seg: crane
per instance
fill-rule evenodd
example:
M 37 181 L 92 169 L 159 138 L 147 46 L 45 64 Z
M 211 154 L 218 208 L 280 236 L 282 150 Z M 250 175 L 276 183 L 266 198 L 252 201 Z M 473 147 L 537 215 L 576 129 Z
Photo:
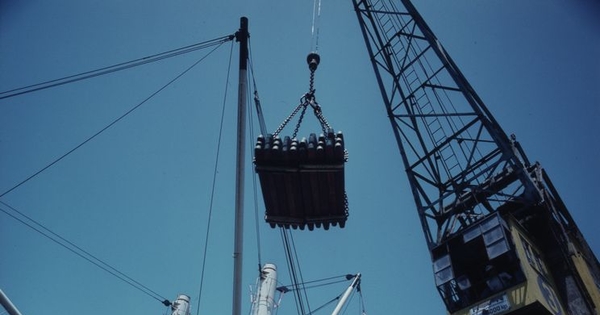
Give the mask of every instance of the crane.
M 541 164 L 530 161 L 515 136 L 506 134 L 411 2 L 407 0 L 353 0 L 354 8 L 406 172 L 415 204 L 432 262 L 435 285 L 450 314 L 598 314 L 600 310 L 600 265 Z

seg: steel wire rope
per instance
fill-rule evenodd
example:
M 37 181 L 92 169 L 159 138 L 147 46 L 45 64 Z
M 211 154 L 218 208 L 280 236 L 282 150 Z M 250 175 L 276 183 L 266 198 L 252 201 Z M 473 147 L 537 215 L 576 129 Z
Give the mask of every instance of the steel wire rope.
M 176 76 L 142 101 L 110 123 L 77 145 L 73 148 L 56 159 L 44 167 L 18 183 L 11 188 L 1 194 L 0 193 L 0 198 L 11 192 L 25 183 L 37 176 L 43 172 L 68 156 L 107 130 L 133 112 L 162 91 L 174 82 L 180 78 L 205 59 L 224 43 L 223 41 L 219 46 L 215 47 L 204 56 L 183 71 L 183 72 Z
M 223 44 L 225 42 L 233 40 L 234 35 L 229 35 L 176 49 L 171 50 L 164 52 L 113 65 L 68 76 L 22 87 L 0 92 L 0 100 L 58 86 L 99 76 L 139 66 L 173 57 L 214 46 Z
M 260 271 L 262 267 L 261 246 L 259 218 L 259 213 L 257 183 L 257 176 L 256 172 L 253 172 L 252 181 L 254 206 L 256 239 L 257 245 L 257 255 L 259 270 Z M 253 84 L 254 94 L 257 99 L 258 97 L 257 88 L 254 71 L 253 64 L 252 52 L 250 38 L 249 40 L 249 70 L 250 68 L 249 74 L 252 80 Z M 253 158 L 254 158 L 254 146 L 252 141 L 257 138 L 254 132 L 254 126 L 252 117 L 252 110 L 249 109 L 248 112 L 250 113 L 249 118 L 250 133 L 251 141 L 249 141 L 250 151 Z M 258 111 L 260 110 L 258 105 L 256 108 L 259 121 L 261 121 L 261 117 L 262 113 Z M 260 124 L 261 128 L 261 134 L 263 127 L 264 121 L 265 120 Z
M 304 282 L 302 278 L 302 273 L 298 270 L 300 270 L 300 266 L 295 244 L 293 240 L 293 235 L 291 230 L 285 228 L 285 232 L 288 237 L 285 239 L 287 240 L 286 245 L 288 252 L 291 248 L 290 254 L 292 260 L 293 260 L 295 268 L 294 269 L 294 278 L 297 283 L 299 278 L 300 282 L 299 283 L 299 289 L 297 290 L 298 294 L 303 294 L 306 302 L 309 302 L 306 298 L 306 293 L 305 288 L 303 284 Z M 310 313 L 310 307 L 309 310 Z
M 249 53 L 249 58 L 250 72 L 254 90 L 252 94 L 254 95 L 255 107 L 257 114 L 257 118 L 259 122 L 260 131 L 265 137 L 268 132 L 265 121 L 264 122 L 264 117 L 261 105 L 254 73 L 253 62 L 252 51 L 251 40 L 249 37 L 248 41 Z
M 0 200 L 0 203 L 17 214 L 26 219 L 25 220 L 8 211 L 2 207 L 0 207 L 0 211 L 11 217 L 21 223 L 30 228 L 76 255 L 91 263 L 97 267 L 105 271 L 126 283 L 167 306 L 170 305 L 169 300 L 163 297 L 163 296 L 117 269 L 103 260 L 92 254 L 88 251 L 70 241 L 64 237 L 51 230 L 42 224 L 5 202 Z
M 294 256 L 296 260 L 296 262 L 298 266 L 298 271 L 300 280 L 304 283 L 303 274 L 302 275 L 302 270 L 300 267 L 300 263 L 294 240 L 292 236 L 292 232 L 290 230 L 290 237 L 294 252 Z M 309 301 L 307 293 L 306 288 L 303 284 L 302 286 L 304 288 L 300 291 L 304 294 L 304 297 L 306 301 L 307 307 L 309 312 L 311 312 L 310 302 Z
M 354 298 L 356 295 L 356 290 L 352 290 L 349 297 L 347 301 L 343 306 L 340 314 L 346 314 L 349 308 L 350 303 L 354 300 Z M 340 295 L 341 296 L 343 293 Z
M 230 51 L 224 92 L 220 123 L 217 144 L 217 148 L 215 156 L 215 161 L 213 173 L 212 185 L 209 206 L 208 218 L 206 228 L 205 241 L 203 253 L 201 272 L 196 315 L 199 315 L 204 279 L 205 269 L 208 250 L 208 246 L 209 240 L 214 198 L 219 158 L 220 156 L 221 143 L 223 130 L 226 105 L 227 99 L 229 82 L 233 51 L 233 42 L 230 49 Z
M 337 296 L 330 300 L 331 301 L 326 302 L 322 305 L 311 312 L 304 315 L 311 315 L 317 312 L 327 306 L 340 299 L 343 295 L 345 290 Z M 352 294 L 354 294 L 353 292 Z M 345 314 L 345 311 L 344 312 Z
M 359 293 L 359 298 L 360 314 L 362 315 L 366 315 L 366 307 L 364 302 L 364 298 L 362 294 L 362 289 L 361 291 L 360 285 L 357 289 L 358 295 Z
M 321 282 L 327 281 L 339 278 L 346 278 L 350 275 L 339 275 L 337 276 L 333 276 L 321 279 L 313 280 L 302 283 L 305 285 L 306 284 Z
M 319 38 L 320 23 L 321 5 L 321 0 L 314 0 L 313 3 L 313 13 L 311 29 L 311 51 L 313 51 L 318 52 Z
M 292 280 L 292 285 L 297 288 L 294 292 L 298 309 L 301 315 L 306 313 L 304 305 L 304 301 L 306 301 L 306 306 L 310 313 L 310 306 L 304 283 L 297 252 L 293 239 L 292 232 L 288 229 L 282 227 L 280 228 L 283 240 L 285 252 L 286 252 L 286 259 L 288 262 L 288 267 Z
M 310 315 L 315 313 L 319 311 L 327 306 L 331 304 L 337 300 L 339 300 L 339 299 L 341 295 L 338 295 L 338 296 L 324 303 L 320 306 L 318 307 L 308 314 L 304 314 L 306 315 Z
M 306 285 L 308 282 L 301 284 L 303 290 L 304 289 L 311 289 L 326 286 L 339 283 L 345 282 L 348 280 L 336 280 L 338 281 L 333 281 L 321 284 L 316 285 L 306 286 Z M 299 290 L 296 287 L 292 286 L 292 288 L 286 287 L 288 290 L 289 291 Z
M 336 276 L 304 282 L 300 285 L 305 285 L 311 283 L 315 283 L 327 281 L 331 282 L 329 282 L 317 285 L 309 286 L 304 286 L 304 289 L 311 289 L 329 285 L 331 285 L 349 281 L 348 276 L 350 275 L 339 275 L 341 276 Z M 277 289 L 282 295 L 288 292 L 298 290 L 298 288 L 294 287 L 290 288 L 290 286 L 281 284 Z M 325 306 L 325 305 L 311 311 L 314 313 Z M 330 281 L 337 278 L 343 278 L 345 279 L 334 281 Z M 331 301 L 334 301 L 340 297 L 338 296 Z M 282 283 L 278 281 L 278 283 Z
M 257 243 L 257 247 L 258 269 L 259 278 L 262 270 L 262 265 L 260 257 L 260 249 L 258 233 L 258 229 L 259 229 L 257 213 L 258 209 L 257 195 L 256 182 L 256 174 L 253 174 L 252 179 L 252 184 L 253 193 L 252 195 L 253 199 L 255 226 L 255 230 Z M 254 158 L 253 142 L 252 141 L 255 137 L 255 133 L 252 112 L 253 114 L 251 103 L 248 98 L 246 104 L 247 119 L 249 134 L 249 140 L 247 144 L 249 150 L 249 154 L 252 159 Z M 250 71 L 247 71 L 247 75 L 246 82 L 252 79 L 251 69 L 252 67 L 251 62 L 250 51 L 248 54 L 248 62 Z M 251 87 L 248 85 L 246 85 L 246 91 L 248 96 L 251 91 Z M 257 279 L 256 285 L 257 289 L 261 280 Z M 252 312 L 253 306 L 248 311 L 249 315 Z M 260 300 L 260 295 L 256 299 L 256 300 Z M 260 294 L 260 290 L 257 290 L 257 293 Z M 251 300 L 254 301 L 254 298 Z
M 288 236 L 286 230 L 282 227 L 280 230 L 280 235 L 284 244 L 284 246 L 286 261 L 292 282 L 295 287 L 298 282 L 296 278 L 296 274 L 293 260 L 289 249 L 288 240 Z M 304 306 L 301 299 L 301 295 L 297 292 L 294 292 L 295 301 L 297 310 L 299 315 L 304 315 Z
M 343 277 L 346 279 L 335 281 L 333 281 L 319 285 L 309 286 L 303 286 L 302 289 L 303 290 L 311 289 L 324 286 L 346 282 L 349 280 L 347 275 L 341 275 L 343 276 L 339 276 L 333 277 L 317 280 L 306 282 L 303 283 L 303 285 L 309 283 L 325 281 L 341 277 Z M 337 296 L 328 302 L 327 302 L 313 310 L 309 310 L 309 313 L 304 315 L 308 315 L 313 314 L 330 304 L 335 301 L 340 299 L 340 298 L 343 294 L 345 291 L 345 289 L 342 293 Z M 299 290 L 296 288 L 292 288 L 290 289 L 286 287 L 288 291 L 290 291 Z M 362 296 L 361 294 L 361 298 L 362 300 Z

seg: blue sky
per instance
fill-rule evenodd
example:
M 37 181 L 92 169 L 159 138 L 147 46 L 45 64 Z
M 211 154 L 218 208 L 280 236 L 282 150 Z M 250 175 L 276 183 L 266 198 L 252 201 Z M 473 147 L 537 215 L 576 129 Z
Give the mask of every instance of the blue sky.
M 171 300 L 180 292 L 191 296 L 195 315 L 223 98 L 231 43 L 227 44 L 126 118 L 43 173 L 0 199 Z M 555 0 L 509 1 L 419 1 L 413 2 L 507 133 L 515 133 L 531 160 L 541 161 L 594 251 L 600 253 L 600 238 L 596 229 L 600 219 L 595 198 L 600 192 L 600 70 L 599 5 L 593 1 L 568 2 Z M 350 1 L 323 0 L 319 37 L 320 66 L 315 77 L 316 96 L 330 125 L 344 133 L 350 158 L 346 166 L 346 188 L 350 204 L 350 217 L 345 229 L 294 233 L 305 281 L 361 271 L 367 313 L 444 314 L 444 307 L 434 287 L 430 260 L 399 155 Z M 309 87 L 305 59 L 311 48 L 312 1 L 106 1 L 0 1 L 0 91 L 16 88 L 130 60 L 234 33 L 242 15 L 249 18 L 254 70 L 269 131 L 275 129 L 292 110 Z M 204 50 L 138 68 L 20 96 L 0 100 L 0 191 L 4 192 L 66 152 L 148 97 L 208 52 Z M 0 286 L 24 314 L 163 314 L 164 306 L 52 242 L 0 212 Z M 234 43 L 234 69 L 229 80 L 224 129 L 215 192 L 201 308 L 201 314 L 231 313 L 233 229 L 237 47 Z M 244 265 L 244 290 L 255 282 L 258 261 L 250 167 L 248 163 Z M 280 235 L 260 220 L 261 260 L 279 265 L 281 283 L 289 284 Z M 342 292 L 340 285 L 312 295 L 312 309 Z M 284 298 L 279 314 L 296 314 L 291 294 Z M 320 131 L 311 116 L 299 134 Z M 244 314 L 250 308 L 249 299 L 244 296 Z M 259 213 L 264 212 L 259 193 Z

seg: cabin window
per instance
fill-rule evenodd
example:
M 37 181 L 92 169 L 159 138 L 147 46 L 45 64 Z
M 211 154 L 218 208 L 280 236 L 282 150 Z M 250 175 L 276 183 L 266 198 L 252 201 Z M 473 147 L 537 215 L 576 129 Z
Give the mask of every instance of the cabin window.
M 449 255 L 445 255 L 438 259 L 434 263 L 434 268 L 435 280 L 436 284 L 440 285 L 450 281 L 453 277 L 451 262 Z
M 489 222 L 485 222 L 480 225 L 483 231 L 483 237 L 486 248 L 487 255 L 490 260 L 508 252 L 509 248 L 508 242 L 504 232 L 504 227 L 500 224 L 499 217 L 495 216 Z

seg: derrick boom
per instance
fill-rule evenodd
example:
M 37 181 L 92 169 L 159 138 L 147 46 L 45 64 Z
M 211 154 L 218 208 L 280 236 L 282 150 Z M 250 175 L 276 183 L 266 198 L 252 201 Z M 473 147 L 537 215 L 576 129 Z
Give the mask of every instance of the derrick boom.
M 596 314 L 600 309 L 600 264 L 583 237 L 544 170 L 538 163 L 531 163 L 514 136 L 508 137 L 409 0 L 353 0 L 354 7 L 411 188 L 412 194 L 432 259 L 436 286 L 449 312 L 455 314 L 478 314 L 493 307 L 512 314 L 558 314 L 563 311 L 575 314 Z M 498 268 L 507 273 L 511 280 L 491 291 L 484 291 L 491 272 L 499 274 Z M 515 290 L 527 290 L 528 300 L 523 295 L 511 294 Z

